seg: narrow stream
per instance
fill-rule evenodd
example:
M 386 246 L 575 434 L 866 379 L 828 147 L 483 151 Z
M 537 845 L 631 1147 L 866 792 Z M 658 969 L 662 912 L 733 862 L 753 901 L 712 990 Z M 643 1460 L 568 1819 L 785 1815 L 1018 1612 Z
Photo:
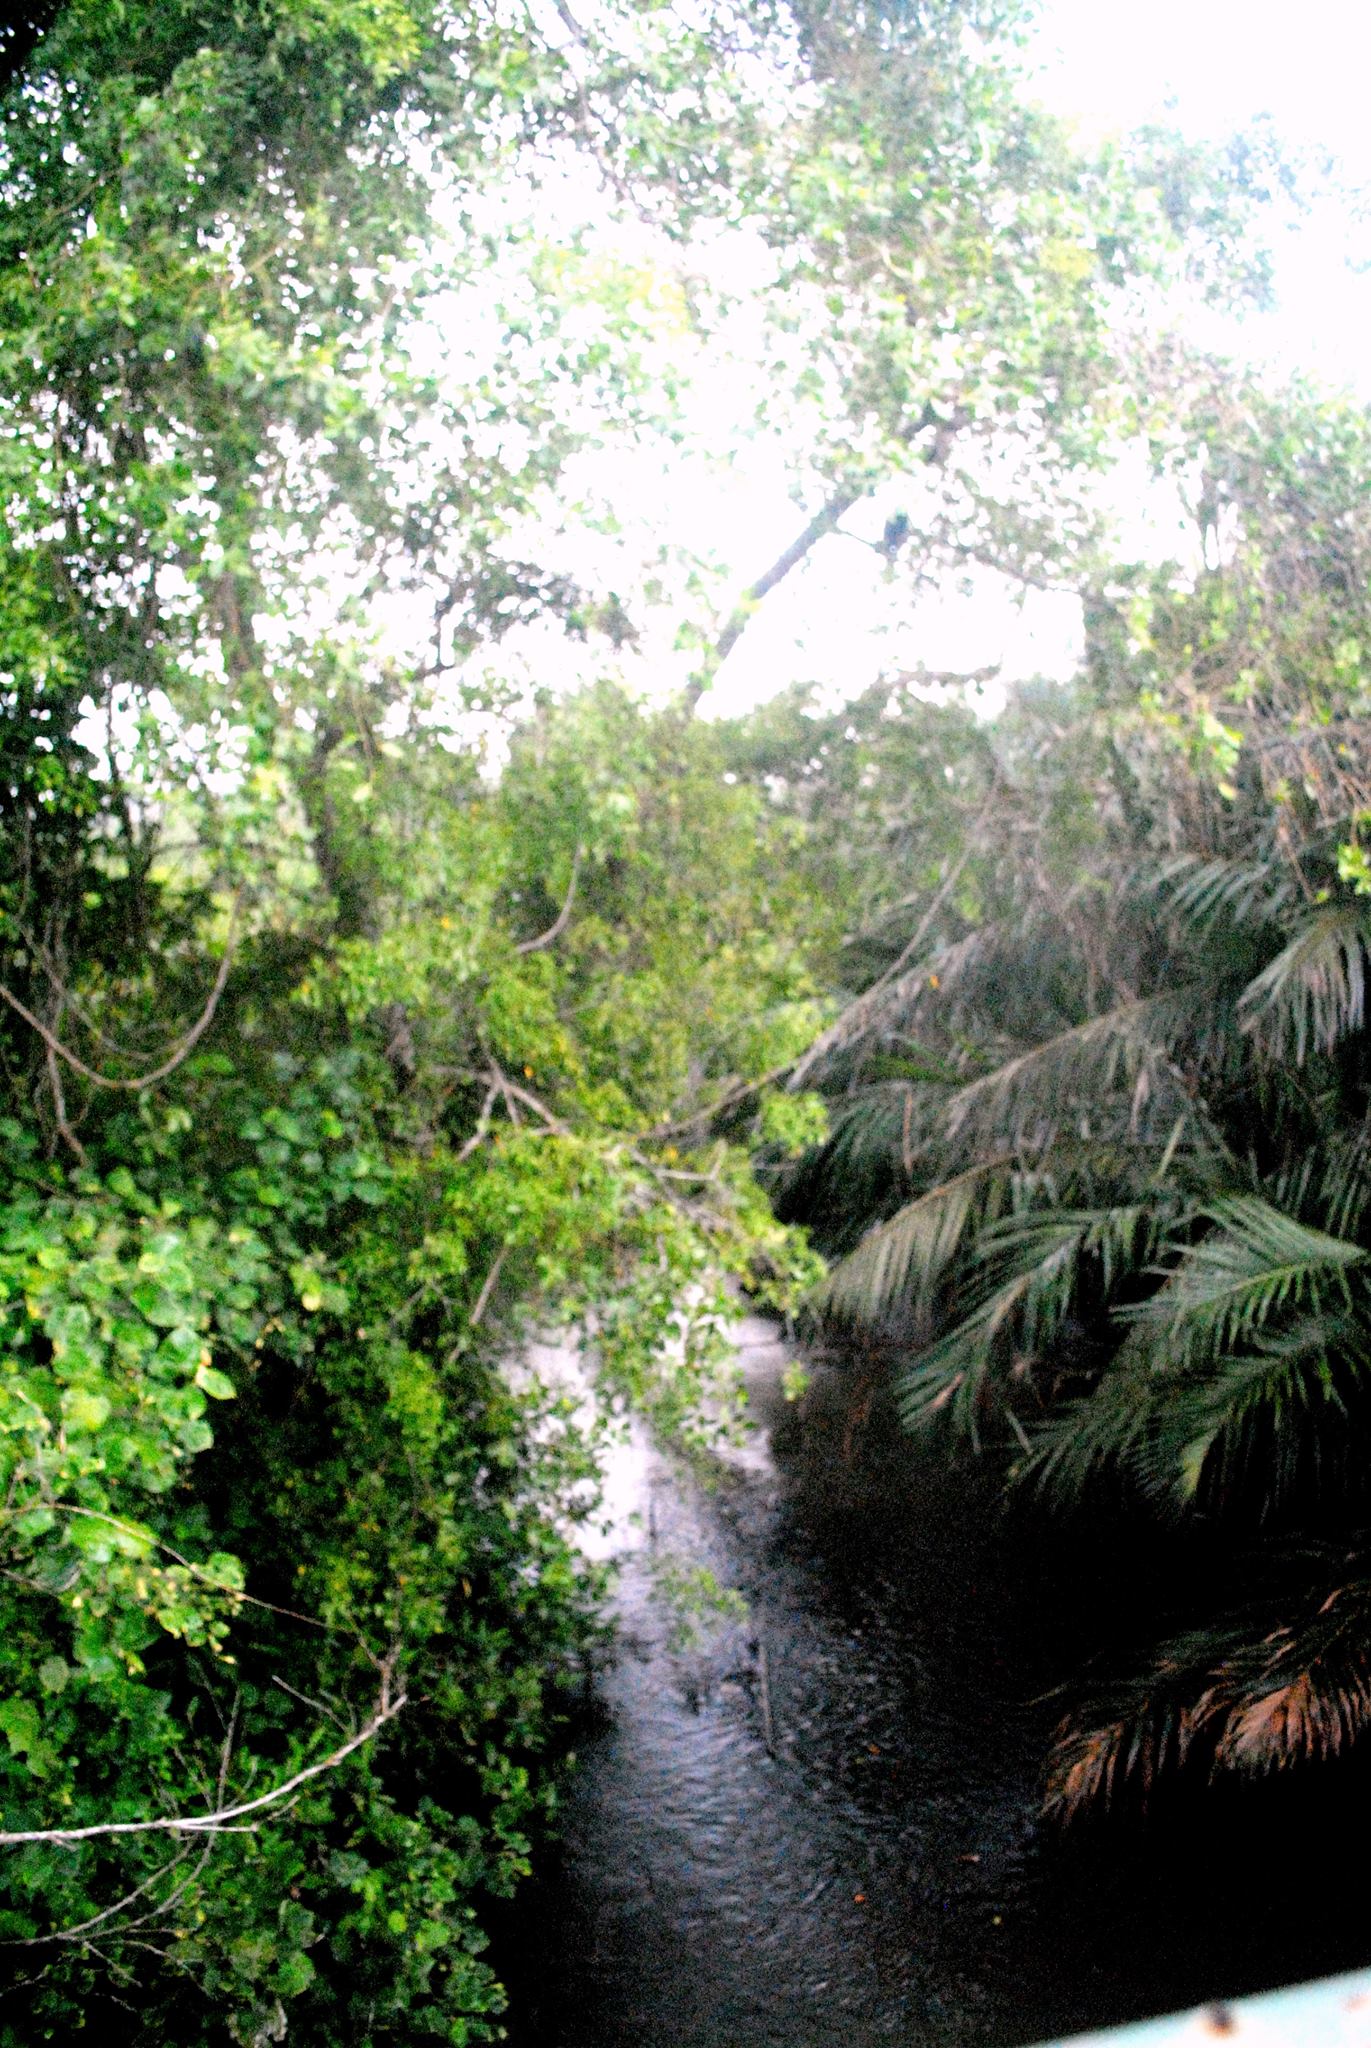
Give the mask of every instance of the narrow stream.
M 1133 1825 L 1057 1843 L 1037 1827 L 1038 1766 L 1060 1705 L 1042 1697 L 1098 1639 L 1139 1581 L 1104 1545 L 1046 1559 L 1008 1529 L 987 1475 L 919 1453 L 887 1423 L 849 1434 L 842 1374 L 820 1375 L 800 1423 L 779 1392 L 786 1353 L 773 1324 L 749 1318 L 740 1345 L 759 1436 L 708 1489 L 636 1439 L 612 1476 L 625 1555 L 616 1602 L 622 1640 L 581 1754 L 560 1857 L 522 1909 L 510 1963 L 512 2048 L 870 2048 L 888 2042 L 951 2048 L 1033 2041 L 1366 1962 L 1371 1944 L 1360 1888 L 1332 1882 L 1333 1857 L 1350 1850 L 1359 1868 L 1367 1802 L 1297 1791 L 1206 1802 L 1196 1818 L 1148 1833 Z M 747 1601 L 747 1617 L 704 1618 L 700 1639 L 685 1646 L 662 1579 L 705 1567 Z

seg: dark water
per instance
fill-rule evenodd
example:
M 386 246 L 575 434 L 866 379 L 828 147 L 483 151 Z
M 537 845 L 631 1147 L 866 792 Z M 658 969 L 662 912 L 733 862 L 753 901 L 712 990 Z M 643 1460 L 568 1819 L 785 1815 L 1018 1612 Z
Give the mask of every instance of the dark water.
M 1352 1966 L 1371 1958 L 1371 1927 L 1360 1877 L 1368 1802 L 1356 1787 L 1313 1795 L 1304 1785 L 1216 1801 L 1148 1829 L 1132 1824 L 1062 1842 L 1043 1838 L 1036 1822 L 1039 1763 L 1060 1706 L 1040 1695 L 1149 1598 L 1147 1556 L 1084 1539 L 1048 1555 L 1005 1522 L 984 1474 L 951 1471 L 878 1424 L 847 1444 L 841 1380 L 819 1386 L 802 1430 L 778 1397 L 779 1343 L 768 1324 L 746 1325 L 744 1359 L 759 1414 L 776 1422 L 774 1460 L 761 1451 L 709 1490 L 641 1450 L 635 1476 L 646 1525 L 620 1581 L 621 1650 L 602 1682 L 602 1713 L 583 1744 L 560 1859 L 521 1911 L 504 1965 L 511 1982 L 513 2048 L 873 2048 L 880 2042 L 951 2048 L 1033 2041 Z M 749 1612 L 681 1648 L 660 1582 L 666 1569 L 707 1568 L 746 1597 Z

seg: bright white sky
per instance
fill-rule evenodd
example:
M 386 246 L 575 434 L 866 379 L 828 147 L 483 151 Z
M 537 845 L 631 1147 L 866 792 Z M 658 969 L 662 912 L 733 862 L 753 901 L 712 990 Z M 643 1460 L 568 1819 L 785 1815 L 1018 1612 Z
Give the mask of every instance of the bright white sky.
M 1038 95 L 1093 140 L 1161 117 L 1195 136 L 1220 137 L 1266 113 L 1287 142 L 1337 152 L 1349 180 L 1371 189 L 1371 123 L 1365 108 L 1371 68 L 1371 5 L 1362 0 L 1164 0 L 1123 7 L 1104 0 L 1042 0 Z M 1024 600 L 987 575 L 970 594 L 944 593 L 912 605 L 908 589 L 885 575 L 882 559 L 858 539 L 842 533 L 827 540 L 763 604 L 727 661 L 703 708 L 717 714 L 741 711 L 794 681 L 817 682 L 835 695 L 853 694 L 884 673 L 920 669 L 969 672 L 1000 664 L 1003 682 L 1036 674 L 1068 676 L 1080 660 L 1080 609 L 1070 596 L 1031 592 Z M 792 503 L 781 449 L 745 436 L 757 390 L 744 387 L 745 372 L 718 356 L 696 374 L 695 426 L 713 456 L 652 448 L 593 456 L 565 482 L 611 501 L 624 529 L 622 546 L 568 531 L 565 566 L 593 588 L 632 590 L 639 572 L 629 559 L 663 534 L 719 574 L 719 613 L 791 543 L 813 509 Z M 1245 346 L 1288 369 L 1302 367 L 1371 396 L 1371 277 L 1350 272 L 1348 218 L 1331 205 L 1281 239 L 1278 314 L 1247 325 Z M 513 634 L 493 659 L 503 674 L 569 686 L 603 666 L 603 642 L 576 647 L 551 622 Z M 630 673 L 649 690 L 683 683 L 694 662 L 672 640 L 684 616 L 702 624 L 699 597 L 636 618 L 645 637 Z M 875 499 L 844 523 L 874 536 L 899 498 Z M 1149 547 L 1142 525 L 1130 515 L 1129 549 Z M 991 712 L 1003 698 L 1002 682 L 982 693 L 981 706 Z M 1180 552 L 1174 533 L 1155 544 L 1161 556 Z M 1371 218 L 1355 238 L 1371 252 Z M 1131 506 L 1131 483 L 1118 495 Z
M 1371 75 L 1371 7 L 1354 0 L 1159 0 L 1129 10 L 1092 0 L 1042 0 L 1042 98 L 1095 136 L 1165 117 L 1193 135 L 1224 136 L 1260 114 L 1268 114 L 1287 141 L 1336 154 L 1351 182 L 1371 189 L 1371 116 L 1368 112 L 1368 79 Z M 1344 233 L 1331 212 L 1290 238 L 1281 267 L 1284 307 L 1272 351 L 1331 380 L 1371 392 L 1371 351 L 1366 340 L 1371 313 L 1371 279 L 1348 271 Z
M 1091 0 L 1043 0 L 1041 37 L 1046 83 L 1058 108 L 1094 114 L 1105 127 L 1135 126 L 1161 111 L 1171 96 L 1183 125 L 1194 132 L 1223 133 L 1261 113 L 1270 113 L 1289 137 L 1337 149 L 1353 169 L 1371 167 L 1371 137 L 1366 116 L 1366 76 L 1371 54 L 1371 14 L 1356 0 L 1308 0 L 1294 8 L 1285 0 L 1148 0 L 1147 6 L 1128 10 Z
M 1371 4 L 1360 0 L 1157 0 L 1136 8 L 1095 0 L 1042 0 L 1039 96 L 1093 139 L 1160 117 L 1196 136 L 1221 136 L 1265 112 L 1286 140 L 1336 152 L 1350 181 L 1371 191 Z M 1080 620 L 1073 599 L 1034 592 L 1021 606 L 988 577 L 970 596 L 946 594 L 911 608 L 908 592 L 884 578 L 880 558 L 854 538 L 827 539 L 761 608 L 732 653 L 705 705 L 717 713 L 735 713 L 800 679 L 849 695 L 894 669 L 972 671 L 1000 663 L 1004 681 L 1036 674 L 1069 676 L 1079 658 Z M 586 479 L 632 525 L 645 506 L 666 515 L 672 538 L 724 572 L 720 611 L 793 540 L 808 514 L 790 501 L 781 456 L 754 443 L 695 470 L 643 450 Z M 1348 221 L 1331 206 L 1284 239 L 1279 277 L 1282 306 L 1251 343 L 1286 368 L 1302 367 L 1371 397 L 1371 277 L 1348 269 Z M 603 643 L 578 650 L 552 625 L 514 638 L 496 657 L 501 669 L 521 668 L 528 679 L 572 683 L 603 660 Z M 692 658 L 671 646 L 681 614 L 665 606 L 649 620 L 638 678 L 650 687 L 685 680 Z M 720 451 L 733 443 L 733 421 L 749 409 L 728 404 L 728 366 L 717 364 L 705 409 L 718 408 Z M 395 652 L 416 652 L 412 600 L 381 625 Z M 615 564 L 586 564 L 592 586 L 613 585 Z M 886 510 L 876 502 L 860 523 L 877 533 Z M 1355 240 L 1371 250 L 1371 205 Z M 981 699 L 993 711 L 1004 692 L 993 685 Z
M 1337 153 L 1351 182 L 1371 188 L 1371 6 L 1344 0 L 1148 0 L 1144 6 L 1122 6 L 1103 0 L 1043 0 L 1040 97 L 1093 139 L 1161 117 L 1196 136 L 1223 137 L 1258 114 L 1269 114 L 1287 141 Z M 786 602 L 757 617 L 730 658 L 714 694 L 719 710 L 743 709 L 799 674 L 857 688 L 882 667 L 978 668 L 1002 661 L 1006 679 L 1036 673 L 1069 674 L 1078 656 L 1079 618 L 1073 601 L 1037 594 L 1021 609 L 988 582 L 971 599 L 942 599 L 893 624 L 890 594 L 881 593 L 874 557 L 839 539 L 825 542 L 787 589 Z M 1302 367 L 1371 396 L 1371 277 L 1349 270 L 1347 220 L 1330 207 L 1283 239 L 1278 282 L 1282 306 L 1249 344 L 1287 369 Z M 758 489 L 735 508 L 752 533 L 751 552 L 739 562 L 741 584 L 762 569 L 799 528 L 793 508 Z

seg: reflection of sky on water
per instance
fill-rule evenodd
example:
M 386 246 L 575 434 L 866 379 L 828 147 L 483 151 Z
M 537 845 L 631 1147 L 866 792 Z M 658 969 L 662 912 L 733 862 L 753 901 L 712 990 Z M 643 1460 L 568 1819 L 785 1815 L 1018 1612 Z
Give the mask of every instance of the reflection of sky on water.
M 1357 1887 L 1290 1889 L 1276 1874 L 1329 1867 L 1330 1849 L 1362 1840 L 1366 1810 L 1344 1784 L 1280 1807 L 1280 1788 L 1177 1813 L 1172 1824 L 1049 1843 L 1035 1826 L 1039 1763 L 1062 1701 L 1050 1689 L 1119 1630 L 1138 1632 L 1137 1595 L 1158 1568 L 1155 1531 L 1131 1554 L 1106 1525 L 1052 1547 L 1000 1520 L 995 1472 L 921 1454 L 879 1404 L 858 1432 L 847 1428 L 866 1362 L 819 1365 L 799 1420 L 780 1392 L 785 1349 L 767 1322 L 749 1318 L 738 1337 L 756 1413 L 776 1427 L 774 1459 L 762 1438 L 739 1470 L 704 1488 L 657 1457 L 622 1473 L 621 1506 L 640 1510 L 613 1597 L 620 1628 L 617 1659 L 600 1677 L 601 1711 L 575 1743 L 582 1763 L 568 1791 L 563 1855 L 516 1904 L 495 1961 L 511 1987 L 510 2039 L 529 2048 L 1002 2048 L 1346 1967 L 1366 1959 L 1365 1913 Z M 747 1603 L 710 1617 L 687 1643 L 675 1630 L 666 1568 L 706 1575 Z

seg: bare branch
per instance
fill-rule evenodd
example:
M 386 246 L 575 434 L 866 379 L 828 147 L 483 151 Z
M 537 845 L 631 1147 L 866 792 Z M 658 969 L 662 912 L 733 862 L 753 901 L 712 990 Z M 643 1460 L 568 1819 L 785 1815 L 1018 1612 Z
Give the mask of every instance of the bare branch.
M 229 1720 L 221 1747 L 219 1768 L 215 1798 L 218 1805 L 222 1805 L 226 1797 L 228 1773 L 232 1758 L 234 1739 L 237 1732 L 242 1692 L 236 1688 Z
M 475 1327 L 482 1319 L 499 1279 L 506 1258 L 508 1247 L 503 1245 L 498 1252 L 490 1268 L 468 1319 L 470 1326 Z
M 836 492 L 820 509 L 791 544 L 745 591 L 726 623 L 708 657 L 706 666 L 692 678 L 685 693 L 687 710 L 693 711 L 766 595 L 797 568 L 819 542 L 833 532 L 848 511 L 876 488 L 881 479 L 875 472 L 859 486 Z M 932 432 L 932 442 L 923 458 L 930 467 L 943 469 L 958 433 L 968 422 L 968 415 L 959 403 L 947 418 L 930 403 L 899 429 L 896 439 L 907 446 L 925 432 Z
M 243 892 L 240 888 L 234 899 L 223 957 L 206 1003 L 199 1017 L 165 1059 L 147 1074 L 129 1078 L 109 1077 L 91 1068 L 69 1048 L 4 984 L 0 982 L 0 997 L 43 1039 L 50 1059 L 55 1056 L 95 1087 L 113 1091 L 140 1092 L 162 1081 L 187 1058 L 207 1029 L 214 1015 L 228 977 L 234 955 L 237 924 Z
M 231 1828 L 231 1824 L 289 1798 L 302 1785 L 338 1767 L 348 1757 L 374 1739 L 382 1728 L 399 1713 L 408 1701 L 403 1693 L 391 1701 L 384 1686 L 381 1703 L 365 1726 L 325 1758 L 298 1771 L 280 1785 L 253 1799 L 201 1815 L 177 1815 L 142 1821 L 102 1823 L 80 1828 L 0 1831 L 0 1847 L 33 1842 L 65 1843 L 120 1834 L 171 1833 L 210 1834 L 227 1829 L 237 1832 L 251 1831 Z
M 83 1168 L 88 1164 L 88 1154 L 69 1122 L 60 1066 L 51 1045 L 45 1046 L 45 1060 L 57 1131 Z
M 500 1090 L 506 1097 L 522 1103 L 541 1119 L 549 1130 L 559 1135 L 566 1135 L 569 1127 L 549 1109 L 536 1094 L 521 1085 L 510 1080 L 497 1068 L 492 1067 L 492 1077 L 497 1079 Z
M 795 1062 L 790 1059 L 752 1080 L 731 1082 L 719 1097 L 689 1114 L 658 1124 L 642 1134 L 644 1141 L 658 1141 L 686 1135 L 706 1127 L 717 1117 L 740 1104 L 789 1073 Z
M 493 1109 L 500 1092 L 497 1084 L 492 1084 L 488 1089 L 474 1129 L 457 1153 L 457 1163 L 464 1163 L 479 1147 L 488 1133 Z
M 109 1920 L 141 1898 L 163 1878 L 182 1865 L 194 1853 L 189 1844 L 122 1898 L 90 1918 L 73 1926 L 41 1935 L 10 1941 L 0 1945 L 31 1947 L 53 1943 L 80 1940 L 96 1927 Z M 149 1916 L 143 1915 L 136 1924 L 142 1924 Z M 166 1910 L 164 1905 L 155 1911 Z
M 749 586 L 728 620 L 714 647 L 713 662 L 715 667 L 722 665 L 746 627 L 757 607 L 768 593 L 797 567 L 820 541 L 835 530 L 840 520 L 864 493 L 855 490 L 838 493 L 826 503 L 776 561 Z
M 345 1728 L 345 1724 L 334 1710 L 324 1703 L 304 1694 L 276 1674 L 272 1674 L 272 1683 L 293 1698 L 317 1712 L 320 1716 L 333 1722 L 336 1727 Z
M 571 915 L 582 857 L 582 848 L 578 845 L 574 851 L 569 882 L 565 900 L 554 924 L 538 937 L 518 943 L 514 949 L 516 954 L 523 955 L 537 952 L 554 943 L 566 927 Z

